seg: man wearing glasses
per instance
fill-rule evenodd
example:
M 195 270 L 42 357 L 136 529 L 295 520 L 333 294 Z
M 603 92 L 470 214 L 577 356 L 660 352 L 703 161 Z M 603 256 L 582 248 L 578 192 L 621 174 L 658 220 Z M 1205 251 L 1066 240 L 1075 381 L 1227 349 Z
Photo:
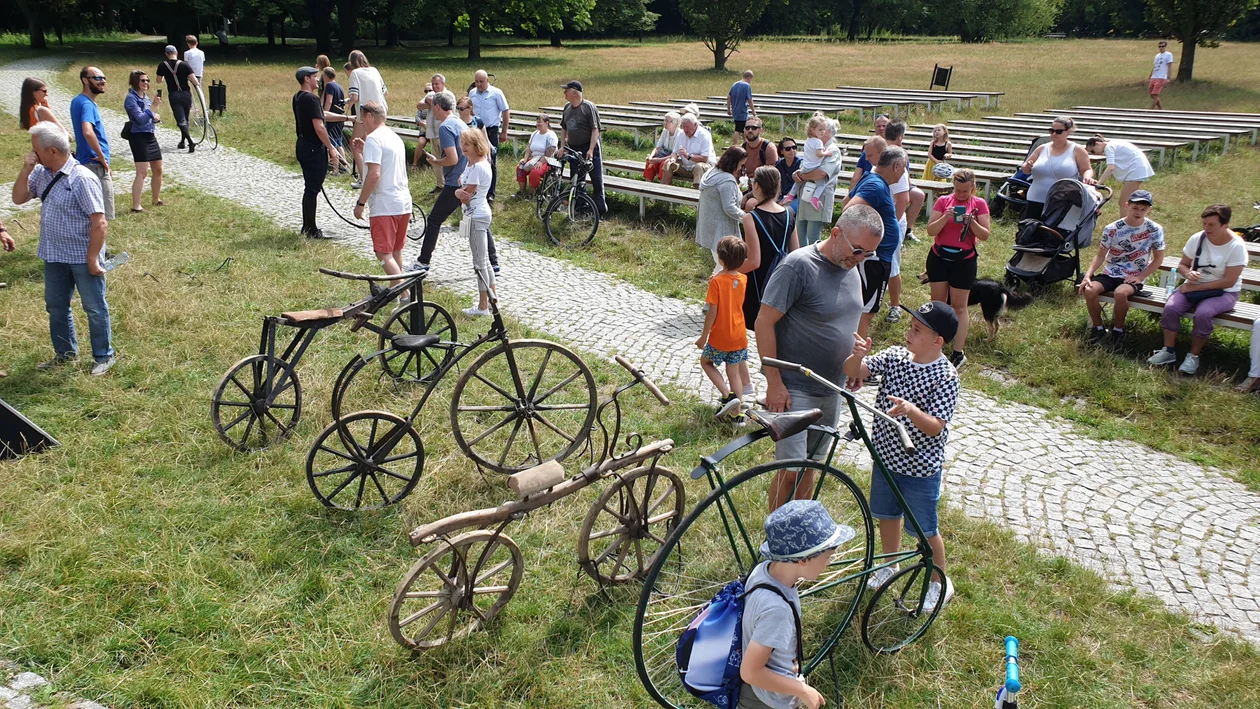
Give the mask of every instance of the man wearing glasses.
M 775 145 L 767 141 L 762 137 L 763 129 L 761 119 L 754 115 L 748 118 L 743 129 L 744 141 L 742 145 L 747 155 L 740 177 L 747 178 L 748 184 L 740 184 L 747 196 L 744 209 L 748 211 L 751 207 L 747 201 L 753 198 L 749 193 L 751 189 L 751 180 L 757 168 L 764 165 L 774 166 L 778 160 L 778 153 Z
M 1169 71 L 1174 59 L 1173 54 L 1167 51 L 1167 42 L 1161 39 L 1158 44 L 1158 52 L 1154 60 L 1154 66 L 1148 82 L 1148 93 L 1152 101 L 1151 109 L 1162 110 L 1160 95 L 1169 78 Z
M 75 159 L 97 177 L 100 184 L 106 220 L 114 220 L 115 214 L 109 144 L 97 102 L 97 97 L 106 90 L 106 78 L 98 67 L 86 66 L 79 71 L 83 91 L 71 101 L 70 112 L 75 141 Z

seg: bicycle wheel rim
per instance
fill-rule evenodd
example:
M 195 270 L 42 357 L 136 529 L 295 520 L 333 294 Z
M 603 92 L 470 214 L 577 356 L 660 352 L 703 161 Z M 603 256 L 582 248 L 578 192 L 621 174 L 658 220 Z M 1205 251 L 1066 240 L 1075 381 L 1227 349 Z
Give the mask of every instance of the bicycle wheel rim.
M 637 608 L 632 637 L 636 669 L 646 690 L 660 705 L 672 709 L 689 709 L 707 706 L 684 688 L 676 671 L 674 651 L 678 637 L 706 602 L 732 579 L 745 577 L 760 560 L 758 555 L 767 505 L 768 485 L 777 471 L 785 467 L 809 469 L 815 473 L 814 492 L 839 524 L 849 524 L 856 533 L 854 539 L 836 551 L 835 560 L 817 581 L 800 584 L 805 654 L 801 671 L 807 675 L 827 656 L 839 636 L 853 620 L 865 589 L 865 572 L 872 567 L 874 551 L 874 525 L 863 493 L 847 474 L 816 461 L 774 461 L 753 467 L 731 479 L 700 502 L 666 541 L 646 577 Z
M 925 561 L 920 562 L 899 571 L 874 593 L 863 615 L 861 626 L 862 640 L 871 651 L 882 654 L 894 654 L 922 637 L 931 627 L 939 615 L 944 604 L 940 600 L 931 612 L 924 614 L 917 611 L 932 571 L 937 572 L 944 581 L 946 575 L 940 568 Z
M 572 191 L 561 195 L 552 201 L 544 218 L 546 233 L 554 245 L 566 247 L 578 247 L 587 245 L 593 240 L 600 221 L 598 208 L 593 198 L 585 191 Z
M 209 116 L 202 89 L 199 85 L 193 90 L 194 103 L 189 120 L 190 138 L 194 144 L 198 145 L 205 141 L 209 122 Z

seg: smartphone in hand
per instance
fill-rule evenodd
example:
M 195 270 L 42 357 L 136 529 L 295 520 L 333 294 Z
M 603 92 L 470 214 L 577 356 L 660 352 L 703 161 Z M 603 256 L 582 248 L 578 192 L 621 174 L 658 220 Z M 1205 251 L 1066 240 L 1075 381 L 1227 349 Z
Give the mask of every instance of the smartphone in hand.
M 163 89 L 158 87 L 157 92 L 157 98 L 161 98 L 163 94 Z

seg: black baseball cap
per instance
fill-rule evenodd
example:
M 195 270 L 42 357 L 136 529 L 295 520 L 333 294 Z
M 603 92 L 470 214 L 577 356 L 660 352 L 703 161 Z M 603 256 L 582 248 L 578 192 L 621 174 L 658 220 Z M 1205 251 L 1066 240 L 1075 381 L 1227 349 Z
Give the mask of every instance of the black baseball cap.
M 310 66 L 303 66 L 297 70 L 295 75 L 298 83 L 302 83 L 309 76 L 319 73 L 319 70 Z
M 1144 190 L 1136 190 L 1129 196 L 1128 201 L 1130 203 L 1145 203 L 1143 204 L 1153 205 L 1153 196 L 1150 191 Z
M 948 304 L 941 301 L 929 301 L 915 310 L 908 309 L 904 304 L 899 306 L 923 324 L 940 336 L 947 342 L 952 341 L 957 333 L 959 323 L 954 309 Z
M 572 80 L 561 86 L 561 88 L 566 89 L 573 89 L 577 91 L 582 92 L 583 90 L 583 86 L 581 82 L 576 80 Z

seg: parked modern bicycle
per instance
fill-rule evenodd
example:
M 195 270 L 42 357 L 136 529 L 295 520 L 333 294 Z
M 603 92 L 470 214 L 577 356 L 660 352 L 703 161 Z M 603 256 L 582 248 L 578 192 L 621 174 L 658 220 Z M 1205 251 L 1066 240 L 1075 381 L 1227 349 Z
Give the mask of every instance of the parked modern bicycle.
M 597 420 L 603 435 L 599 455 L 586 469 L 566 479 L 564 468 L 555 460 L 513 475 L 508 484 L 518 497 L 497 507 L 456 514 L 418 528 L 409 535 L 413 546 L 431 545 L 431 549 L 412 565 L 396 589 L 389 611 L 388 626 L 396 642 L 411 650 L 429 649 L 465 636 L 488 624 L 517 592 L 523 573 L 523 558 L 517 545 L 503 530 L 532 511 L 573 494 L 602 479 L 616 479 L 594 500 L 583 522 L 577 546 L 579 566 L 601 585 L 621 584 L 640 579 L 685 511 L 684 485 L 679 476 L 658 464 L 660 458 L 674 448 L 672 439 L 645 443 L 638 433 L 621 438 L 622 411 L 619 396 L 640 383 L 666 406 L 670 402 L 644 373 L 622 357 L 615 360 L 634 376 L 600 405 Z M 610 431 L 604 417 L 610 410 L 614 418 Z M 451 535 L 471 527 L 476 530 Z
M 570 164 L 572 173 L 568 184 L 560 188 L 560 192 L 551 199 L 542 216 L 547 235 L 554 245 L 568 247 L 585 246 L 592 241 L 598 229 L 600 218 L 599 207 L 586 187 L 594 163 L 580 153 L 565 147 L 562 158 Z
M 907 452 L 914 448 L 902 423 L 858 399 L 850 392 L 798 364 L 767 358 L 761 364 L 799 372 L 838 394 L 846 402 L 851 420 L 845 433 L 818 423 L 823 413 L 819 410 L 775 414 L 753 411 L 749 417 L 761 427 L 737 439 L 701 461 L 691 478 L 706 478 L 712 492 L 694 508 L 661 549 L 645 580 L 633 628 L 633 647 L 638 675 L 650 695 L 665 708 L 678 709 L 705 705 L 683 687 L 675 662 L 675 647 L 680 635 L 703 605 L 735 578 L 745 579 L 759 561 L 768 499 L 776 485 L 784 499 L 816 499 L 824 504 L 836 523 L 855 529 L 855 538 L 835 550 L 827 570 L 817 580 L 800 584 L 803 645 L 802 674 L 808 676 L 826 659 L 856 616 L 872 573 L 899 564 L 901 568 L 876 590 L 861 617 L 861 636 L 868 649 L 881 653 L 894 653 L 922 636 L 939 615 L 942 603 L 926 609 L 924 603 L 933 571 L 942 574 L 892 474 L 884 468 L 860 415 L 862 409 L 893 426 Z M 875 554 L 875 529 L 866 496 L 855 481 L 836 465 L 836 454 L 846 442 L 859 439 L 883 472 L 919 541 L 915 549 Z M 722 474 L 721 461 L 766 438 L 777 441 L 808 430 L 810 438 L 810 459 L 772 461 L 752 467 L 728 479 Z
M 451 435 L 459 448 L 480 467 L 509 474 L 550 461 L 562 461 L 585 446 L 596 414 L 597 394 L 593 374 L 579 356 L 563 346 L 543 340 L 516 340 L 509 338 L 495 297 L 490 298 L 492 324 L 487 333 L 469 344 L 461 343 L 440 333 L 395 336 L 384 348 L 366 357 L 357 356 L 344 367 L 334 386 L 332 405 L 334 420 L 319 436 L 307 455 L 307 480 L 314 494 L 325 506 L 348 510 L 383 507 L 401 501 L 414 487 L 422 472 L 425 454 L 415 422 L 444 376 L 482 345 L 495 343 L 460 374 L 452 394 L 450 408 Z M 375 377 L 392 376 L 393 371 L 423 372 L 419 380 L 426 388 L 407 417 L 371 409 L 345 414 L 343 405 L 357 380 L 373 376 L 369 364 L 381 361 L 384 370 Z

